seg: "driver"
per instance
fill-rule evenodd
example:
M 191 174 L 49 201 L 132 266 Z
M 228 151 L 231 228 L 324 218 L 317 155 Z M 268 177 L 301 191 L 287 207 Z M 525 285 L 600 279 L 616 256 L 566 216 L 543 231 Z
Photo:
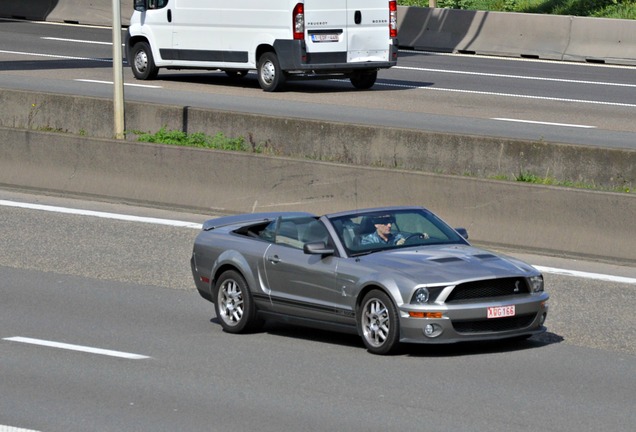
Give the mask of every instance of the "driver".
M 375 244 L 398 245 L 403 245 L 406 239 L 401 233 L 392 234 L 391 229 L 394 222 L 394 219 L 392 215 L 373 216 L 372 221 L 376 229 L 375 231 L 362 237 L 360 243 L 363 245 Z

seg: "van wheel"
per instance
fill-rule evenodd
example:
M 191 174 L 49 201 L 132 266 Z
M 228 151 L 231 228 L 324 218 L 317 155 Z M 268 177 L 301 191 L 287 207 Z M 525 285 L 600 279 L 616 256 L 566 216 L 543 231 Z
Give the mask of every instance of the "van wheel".
M 133 47 L 131 53 L 132 60 L 131 65 L 133 74 L 137 79 L 144 80 L 151 80 L 157 77 L 159 70 L 155 65 L 151 49 L 147 42 L 138 42 Z
M 258 67 L 258 78 L 259 84 L 264 91 L 271 92 L 280 90 L 284 85 L 286 78 L 285 73 L 281 70 L 279 62 L 275 53 L 271 52 L 266 52 L 259 58 Z
M 358 89 L 368 89 L 372 87 L 375 83 L 377 78 L 377 71 L 373 70 L 375 71 L 354 72 L 350 79 L 354 87 Z

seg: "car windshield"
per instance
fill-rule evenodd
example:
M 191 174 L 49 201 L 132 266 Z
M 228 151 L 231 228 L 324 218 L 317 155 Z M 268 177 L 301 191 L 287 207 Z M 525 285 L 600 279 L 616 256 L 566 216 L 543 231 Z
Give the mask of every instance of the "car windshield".
M 383 250 L 426 245 L 453 244 L 467 244 L 466 240 L 434 214 L 424 209 L 402 209 L 395 210 L 354 213 L 332 217 L 330 220 L 339 236 L 349 255 L 355 256 Z

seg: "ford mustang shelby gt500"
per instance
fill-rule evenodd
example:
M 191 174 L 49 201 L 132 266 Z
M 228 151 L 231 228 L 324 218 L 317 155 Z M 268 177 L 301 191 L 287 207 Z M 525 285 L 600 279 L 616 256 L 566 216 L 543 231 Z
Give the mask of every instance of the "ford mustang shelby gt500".
M 528 337 L 545 331 L 544 323 L 548 309 L 542 274 L 533 267 L 521 261 L 473 247 L 468 243 L 465 229 L 453 229 L 430 211 L 419 207 L 389 207 L 335 213 L 319 217 L 309 213 L 291 212 L 247 214 L 222 217 L 205 222 L 194 243 L 191 265 L 196 287 L 204 298 L 214 303 L 216 314 L 223 329 L 231 333 L 253 331 L 266 319 L 277 319 L 292 323 L 359 334 L 368 350 L 377 354 L 388 354 L 400 343 L 436 343 Z

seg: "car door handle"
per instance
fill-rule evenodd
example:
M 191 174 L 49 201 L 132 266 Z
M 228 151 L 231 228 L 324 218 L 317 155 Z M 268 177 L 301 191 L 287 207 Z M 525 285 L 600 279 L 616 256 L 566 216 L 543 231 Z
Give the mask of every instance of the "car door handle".
M 274 264 L 276 264 L 280 262 L 281 261 L 279 257 L 276 255 L 272 256 L 268 256 L 267 260 Z
M 167 19 L 170 24 L 172 21 L 172 13 L 170 9 L 168 9 L 167 12 Z

